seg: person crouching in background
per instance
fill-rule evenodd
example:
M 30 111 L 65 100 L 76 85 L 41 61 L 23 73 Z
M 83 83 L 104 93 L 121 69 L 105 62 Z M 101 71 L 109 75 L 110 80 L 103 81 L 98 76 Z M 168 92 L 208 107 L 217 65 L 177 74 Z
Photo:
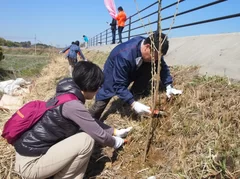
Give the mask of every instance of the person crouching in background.
M 69 64 L 69 70 L 70 76 L 72 76 L 72 72 L 74 67 L 77 62 L 77 54 L 79 55 L 82 60 L 87 61 L 81 50 L 79 46 L 79 41 L 77 41 L 73 43 L 72 44 L 61 51 L 58 53 L 66 53 L 64 52 L 68 51 L 67 56 L 66 56 L 68 60 Z

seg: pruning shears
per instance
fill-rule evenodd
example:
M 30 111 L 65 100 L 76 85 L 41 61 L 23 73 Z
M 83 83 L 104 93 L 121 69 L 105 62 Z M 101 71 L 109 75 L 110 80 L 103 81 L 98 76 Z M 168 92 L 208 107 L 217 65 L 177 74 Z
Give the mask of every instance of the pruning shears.
M 166 112 L 159 110 L 156 109 L 152 111 L 154 117 L 167 116 Z

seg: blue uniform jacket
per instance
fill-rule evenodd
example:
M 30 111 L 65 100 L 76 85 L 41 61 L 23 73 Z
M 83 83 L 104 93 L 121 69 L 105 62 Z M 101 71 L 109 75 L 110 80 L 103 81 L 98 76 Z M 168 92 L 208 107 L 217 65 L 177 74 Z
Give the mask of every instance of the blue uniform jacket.
M 145 38 L 143 37 L 135 37 L 128 41 L 117 46 L 112 50 L 105 63 L 103 71 L 104 73 L 104 82 L 102 88 L 98 92 L 96 96 L 96 101 L 104 100 L 112 97 L 116 95 L 121 99 L 126 102 L 130 104 L 134 101 L 132 93 L 128 89 L 128 85 L 135 80 L 136 76 L 137 67 L 136 63 L 136 59 L 142 56 L 140 49 L 141 43 Z M 160 74 L 162 83 L 165 85 L 172 83 L 172 78 L 168 67 L 163 58 L 162 57 L 161 64 L 161 70 Z
M 82 59 L 86 59 L 85 58 L 81 50 L 80 51 L 80 47 L 74 44 L 71 45 L 62 50 L 63 54 L 64 53 L 69 49 L 69 51 L 66 57 L 72 58 L 73 59 L 77 59 L 77 55 L 79 52 L 79 56 L 80 55 Z

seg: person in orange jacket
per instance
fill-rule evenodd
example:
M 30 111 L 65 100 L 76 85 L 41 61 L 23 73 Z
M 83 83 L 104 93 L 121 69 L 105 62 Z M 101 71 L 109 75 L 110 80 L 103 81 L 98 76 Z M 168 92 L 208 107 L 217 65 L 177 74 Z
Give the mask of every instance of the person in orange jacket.
M 116 19 L 118 24 L 118 28 L 119 42 L 117 43 L 122 43 L 122 32 L 124 28 L 126 20 L 127 20 L 126 14 L 121 6 L 119 7 L 118 8 L 118 12 L 119 12 L 117 16 L 116 15 Z

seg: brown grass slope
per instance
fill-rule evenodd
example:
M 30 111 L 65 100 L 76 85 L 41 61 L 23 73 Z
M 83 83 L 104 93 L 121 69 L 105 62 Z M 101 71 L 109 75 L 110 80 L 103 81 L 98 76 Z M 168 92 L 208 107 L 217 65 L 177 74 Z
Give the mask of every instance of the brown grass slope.
M 146 163 L 143 162 L 144 151 L 146 146 L 148 125 L 150 121 L 148 116 L 137 116 L 121 101 L 116 98 L 112 99 L 103 117 L 107 123 L 119 128 L 124 127 L 133 126 L 134 128 L 129 137 L 130 141 L 124 146 L 122 150 L 114 151 L 110 148 L 96 149 L 88 167 L 87 178 L 146 178 L 154 174 L 158 178 L 189 178 L 194 179 L 199 178 L 206 179 L 215 178 L 236 179 L 240 177 L 240 134 L 239 130 L 240 120 L 240 91 L 239 84 L 229 85 L 227 79 L 220 77 L 216 77 L 198 76 L 198 67 L 171 67 L 171 72 L 174 78 L 175 87 L 183 90 L 183 95 L 174 97 L 169 101 L 166 100 L 164 93 L 160 92 L 160 97 L 159 109 L 163 109 L 167 113 L 167 117 L 162 117 L 154 118 L 152 133 Z M 35 80 L 31 94 L 25 98 L 25 102 L 34 99 L 42 99 L 46 100 L 54 94 L 57 81 L 68 75 L 67 60 L 59 56 L 55 56 L 50 63 L 42 72 L 42 76 Z M 0 143 L 0 178 L 21 178 L 13 172 L 14 154 L 14 149 L 1 138 Z M 84 51 L 88 59 L 102 66 L 106 58 L 107 54 L 91 51 Z M 3 123 L 10 117 L 11 112 L 1 112 L 0 125 L 2 130 Z M 151 104 L 151 96 L 141 99 L 141 101 L 147 104 Z M 86 104 L 88 106 L 93 102 L 91 101 Z

